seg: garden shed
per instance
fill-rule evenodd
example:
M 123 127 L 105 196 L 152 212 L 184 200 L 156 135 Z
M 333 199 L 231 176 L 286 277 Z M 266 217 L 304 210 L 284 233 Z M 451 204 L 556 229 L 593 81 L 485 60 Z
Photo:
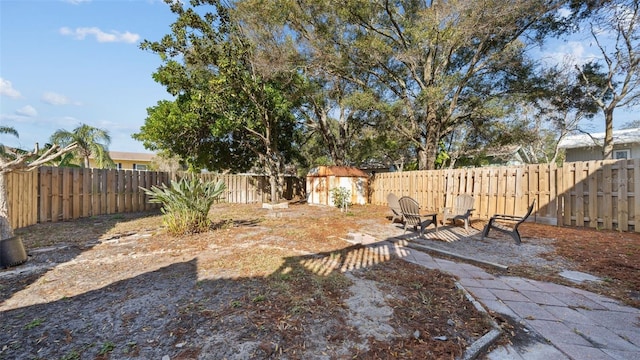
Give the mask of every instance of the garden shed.
M 367 201 L 368 185 L 368 174 L 361 170 L 353 167 L 333 166 L 320 166 L 310 170 L 306 178 L 307 200 L 309 204 L 314 204 L 334 206 L 332 198 L 332 190 L 341 187 L 347 189 L 350 193 L 351 204 L 365 205 Z

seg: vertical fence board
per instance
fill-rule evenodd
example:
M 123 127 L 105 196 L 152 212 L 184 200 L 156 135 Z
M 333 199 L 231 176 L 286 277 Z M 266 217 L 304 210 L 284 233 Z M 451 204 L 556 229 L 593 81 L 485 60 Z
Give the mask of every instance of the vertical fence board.
M 30 214 L 31 212 L 31 218 L 28 225 L 32 225 L 38 223 L 38 200 L 39 202 L 38 195 L 38 191 L 39 185 L 38 181 L 39 177 L 38 171 L 30 171 L 31 175 L 31 183 L 32 181 L 31 188 L 32 189 L 31 196 L 31 206 L 30 204 L 31 209 Z
M 125 170 L 123 173 L 123 187 L 122 191 L 123 195 L 123 204 L 122 204 L 124 212 L 132 212 L 132 195 L 133 195 L 131 187 L 132 183 L 132 170 Z
M 617 162 L 618 166 L 618 175 L 616 184 L 618 197 L 617 209 L 616 218 L 618 226 L 617 230 L 622 231 L 628 231 L 629 208 L 628 199 L 628 177 L 627 160 L 625 159 Z
M 603 202 L 602 200 L 603 206 L 602 210 L 603 218 L 603 224 L 604 228 L 609 229 L 613 229 L 613 218 L 612 210 L 613 212 L 612 185 L 613 180 L 612 177 L 612 167 L 610 163 L 601 162 L 602 166 L 603 178 Z
M 90 169 L 91 175 L 91 183 L 92 183 L 90 196 L 91 200 L 91 216 L 95 216 L 100 214 L 101 205 L 100 184 L 100 180 L 99 176 L 100 170 L 96 169 Z
M 139 187 L 139 173 L 141 173 L 137 171 L 133 171 L 132 174 L 131 184 L 132 194 L 132 211 L 136 212 L 140 211 L 140 194 L 142 190 Z
M 51 180 L 51 169 L 48 167 L 42 167 L 38 169 L 40 186 L 39 193 L 39 206 L 40 210 L 39 221 L 44 222 L 50 221 L 51 207 L 51 198 L 50 194 L 51 190 L 50 188 Z
M 588 212 L 588 226 L 595 229 L 598 225 L 598 187 L 597 164 L 594 160 L 586 163 L 586 166 L 588 170 L 588 176 L 586 180 L 588 184 L 587 206 L 586 208 Z
M 563 167 L 563 185 L 564 193 L 563 191 L 564 205 L 564 219 L 563 221 L 564 225 L 572 226 L 572 215 L 574 206 L 573 205 L 572 186 L 575 181 L 575 164 L 569 164 L 569 166 Z
M 124 176 L 125 170 L 121 169 L 115 171 L 114 174 L 116 177 L 114 184 L 116 185 L 114 193 L 115 191 L 114 213 L 118 212 L 124 212 L 125 193 L 124 190 Z
M 19 226 L 19 222 L 17 218 L 18 213 L 19 209 L 14 205 L 14 198 L 19 191 L 16 187 L 17 173 L 9 173 L 5 175 L 5 183 L 7 195 L 7 205 L 10 216 L 10 226 L 14 227 L 14 228 Z
M 81 170 L 82 178 L 82 209 L 81 216 L 86 217 L 91 216 L 91 202 L 92 184 L 91 169 L 84 168 Z
M 634 223 L 634 232 L 640 232 L 640 159 L 633 159 L 633 178 L 634 194 L 633 192 L 634 197 L 633 201 L 634 211 L 634 215 L 633 219 Z
M 575 225 L 580 227 L 584 226 L 584 219 L 585 215 L 584 210 L 584 192 L 585 170 L 582 162 L 577 162 L 575 165 L 574 181 L 575 205 Z
M 81 185 L 81 173 L 79 168 L 74 168 L 72 171 L 72 192 L 71 196 L 72 202 L 72 213 L 71 215 L 73 219 L 81 218 L 81 191 L 80 193 Z
M 60 211 L 62 215 L 61 220 L 65 221 L 71 218 L 71 205 L 70 198 L 72 177 L 71 174 L 71 168 L 61 168 L 61 187 L 60 191 L 61 201 L 61 207 Z
M 52 168 L 51 179 L 51 221 L 55 222 L 59 221 L 61 215 L 60 212 L 60 189 L 59 172 L 59 168 Z

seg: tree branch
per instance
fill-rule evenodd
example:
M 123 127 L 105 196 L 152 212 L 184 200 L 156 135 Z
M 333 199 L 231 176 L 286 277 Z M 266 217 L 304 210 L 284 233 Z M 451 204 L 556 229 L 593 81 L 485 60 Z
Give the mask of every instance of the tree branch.
M 0 172 L 4 173 L 8 173 L 16 170 L 23 169 L 30 171 L 67 153 L 75 149 L 79 145 L 74 142 L 62 148 L 55 144 L 44 153 L 40 155 L 38 155 L 39 147 L 37 143 L 35 143 L 34 151 L 18 155 L 15 160 L 7 161 L 0 159 Z M 28 163 L 26 162 L 33 156 L 39 156 L 36 160 Z

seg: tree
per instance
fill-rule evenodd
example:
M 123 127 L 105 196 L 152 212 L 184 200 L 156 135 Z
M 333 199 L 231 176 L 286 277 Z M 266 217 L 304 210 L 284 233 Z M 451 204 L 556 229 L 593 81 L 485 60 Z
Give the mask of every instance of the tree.
M 292 41 L 297 42 L 306 59 L 305 66 L 311 66 L 344 81 L 370 95 L 364 104 L 369 105 L 374 102 L 377 120 L 391 123 L 389 128 L 403 136 L 416 150 L 419 167 L 423 169 L 433 168 L 440 149 L 439 142 L 463 123 L 494 121 L 505 114 L 495 114 L 493 104 L 512 91 L 521 79 L 529 76 L 531 69 L 525 56 L 525 48 L 521 40 L 528 31 L 532 32 L 561 5 L 563 1 L 445 1 L 420 2 L 416 1 L 316 1 L 282 1 L 253 3 L 269 4 L 280 11 L 291 34 Z
M 242 147 L 240 143 L 245 135 L 240 131 L 227 131 L 225 136 L 216 137 L 212 135 L 218 131 L 216 126 L 221 125 L 222 115 L 216 114 L 213 106 L 207 107 L 191 98 L 202 99 L 208 91 L 192 88 L 177 96 L 175 101 L 163 100 L 158 102 L 156 106 L 147 109 L 148 117 L 138 133 L 133 134 L 133 138 L 143 142 L 145 148 L 159 152 L 173 154 L 179 157 L 186 168 L 192 172 L 197 172 L 204 168 L 213 171 L 246 171 L 252 167 L 255 162 L 256 156 L 246 147 Z
M 289 10 L 283 6 L 292 7 L 292 3 L 280 2 L 266 2 L 258 0 L 237 1 L 233 13 L 244 26 L 247 35 L 256 46 L 255 59 L 260 66 L 284 72 L 300 73 L 304 78 L 304 84 L 300 89 L 301 103 L 294 110 L 296 116 L 302 125 L 303 134 L 302 149 L 306 162 L 302 165 L 351 165 L 363 163 L 363 155 L 375 155 L 375 150 L 383 137 L 388 136 L 374 119 L 380 115 L 377 105 L 372 99 L 373 94 L 368 87 L 346 80 L 337 67 L 332 68 L 313 58 L 311 46 L 321 46 L 331 50 L 332 43 L 325 41 L 329 34 L 317 28 L 317 33 L 304 33 L 310 40 L 302 41 L 293 34 L 285 16 Z M 368 162 L 376 160 L 367 157 Z
M 523 120 L 524 138 L 521 143 L 524 160 L 528 163 L 558 163 L 560 154 L 558 144 L 563 138 L 572 133 L 587 133 L 580 126 L 582 119 L 592 119 L 598 110 L 594 103 L 585 97 L 580 79 L 575 78 L 571 72 L 573 66 L 567 58 L 563 63 L 541 70 L 539 76 L 538 91 L 535 96 L 527 98 L 515 115 Z
M 603 149 L 603 159 L 613 159 L 613 128 L 614 112 L 616 108 L 629 107 L 640 105 L 640 0 L 603 1 L 593 13 L 589 26 L 591 35 L 600 53 L 601 58 L 587 63 L 580 67 L 576 67 L 581 84 L 586 97 L 603 112 L 605 123 L 605 135 Z
M 250 41 L 240 23 L 232 17 L 227 7 L 214 0 L 192 1 L 192 7 L 188 7 L 179 2 L 168 1 L 177 18 L 172 27 L 172 33 L 167 35 L 159 42 L 144 41 L 140 48 L 158 53 L 164 63 L 154 75 L 156 81 L 166 86 L 168 91 L 177 98 L 173 101 L 160 102 L 157 107 L 149 109 L 149 116 L 140 132 L 133 137 L 145 141 L 145 146 L 163 150 L 174 150 L 194 167 L 205 167 L 211 170 L 226 170 L 233 166 L 246 169 L 257 162 L 270 179 L 272 201 L 277 201 L 283 191 L 285 164 L 297 155 L 298 129 L 292 110 L 298 100 L 298 91 L 303 85 L 302 78 L 296 72 L 285 72 L 263 66 L 258 61 L 256 46 Z M 207 149 L 213 150 L 213 156 L 203 153 Z M 211 5 L 205 9 L 196 6 Z M 176 134 L 189 136 L 176 138 Z
M 7 134 L 12 135 L 16 137 L 19 137 L 19 133 L 15 130 L 15 128 L 7 126 L 0 126 L 0 134 Z M 11 157 L 11 153 L 7 152 L 4 145 L 0 144 L 0 157 L 7 158 Z
M 83 160 L 83 165 L 86 169 L 90 166 L 89 159 L 92 155 L 98 168 L 114 168 L 115 164 L 108 154 L 108 146 L 111 140 L 107 130 L 95 128 L 85 124 L 81 124 L 72 131 L 68 131 L 63 129 L 58 130 L 52 134 L 50 140 L 52 144 L 56 144 L 62 147 L 65 147 L 73 143 L 77 144 L 73 152 L 78 154 Z
M 7 126 L 0 126 L 0 133 L 3 134 L 8 134 L 12 135 L 16 137 L 19 137 L 19 135 L 15 128 Z
M 7 200 L 7 193 L 6 174 L 16 171 L 30 171 L 64 154 L 74 150 L 77 146 L 77 143 L 72 143 L 62 148 L 56 145 L 51 147 L 41 154 L 37 142 L 33 151 L 29 152 L 18 149 L 8 149 L 0 144 L 0 146 L 4 151 L 0 153 L 0 240 L 7 239 L 13 237 L 13 230 L 9 216 L 9 212 Z M 10 127 L 1 127 L 0 133 L 12 134 L 18 137 L 18 132 L 14 129 Z

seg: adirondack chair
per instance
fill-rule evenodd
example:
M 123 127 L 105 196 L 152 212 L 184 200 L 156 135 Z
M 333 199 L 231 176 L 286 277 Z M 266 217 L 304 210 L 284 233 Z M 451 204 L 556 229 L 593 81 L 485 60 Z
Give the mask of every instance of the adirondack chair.
M 433 223 L 435 227 L 436 232 L 438 232 L 437 213 L 424 214 L 420 215 L 420 207 L 417 201 L 412 198 L 404 196 L 399 199 L 399 204 L 401 209 L 404 222 L 404 227 L 405 233 L 409 226 L 413 226 L 415 232 L 417 231 L 417 227 L 420 226 L 420 235 L 423 237 L 426 227 Z
M 454 205 L 451 207 L 447 207 L 443 209 L 443 218 L 442 223 L 444 224 L 447 220 L 451 220 L 454 225 L 456 220 L 463 220 L 465 227 L 465 231 L 468 231 L 469 223 L 469 219 L 474 208 L 473 208 L 475 199 L 471 196 L 467 194 L 462 194 L 457 196 L 454 200 Z
M 388 205 L 389 207 L 392 212 L 392 220 L 391 218 L 392 223 L 398 222 L 400 223 L 404 223 L 403 217 L 402 215 L 402 211 L 400 207 L 399 201 L 397 197 L 394 193 L 390 193 L 387 195 L 387 199 Z
M 535 205 L 535 199 L 529 207 L 526 214 L 524 216 L 520 216 L 497 214 L 493 215 L 490 219 L 488 223 L 485 227 L 482 234 L 482 239 L 488 235 L 490 230 L 493 229 L 506 233 L 512 236 L 516 244 L 519 245 L 521 244 L 521 238 L 518 229 L 519 225 L 521 224 L 529 217 L 533 210 Z M 508 224 L 504 224 L 496 221 L 506 222 Z

